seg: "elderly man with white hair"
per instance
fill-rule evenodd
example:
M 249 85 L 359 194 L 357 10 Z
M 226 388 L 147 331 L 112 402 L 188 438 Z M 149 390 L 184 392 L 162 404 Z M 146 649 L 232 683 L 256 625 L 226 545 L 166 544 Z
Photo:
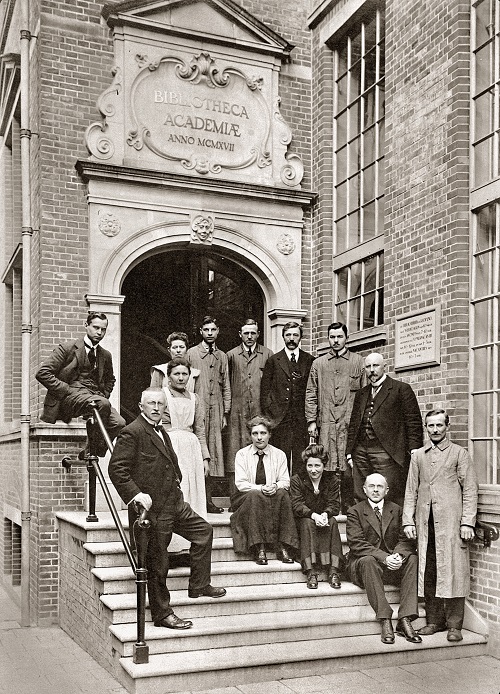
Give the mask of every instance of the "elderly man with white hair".
M 384 357 L 378 353 L 372 353 L 365 358 L 365 368 L 368 384 L 356 392 L 349 424 L 346 451 L 346 457 L 353 470 L 354 494 L 357 501 L 364 500 L 363 484 L 367 476 L 372 473 L 380 473 L 387 479 L 390 499 L 402 507 L 411 453 L 423 445 L 423 429 L 420 411 L 416 396 L 409 384 L 392 378 L 385 373 L 386 365 Z

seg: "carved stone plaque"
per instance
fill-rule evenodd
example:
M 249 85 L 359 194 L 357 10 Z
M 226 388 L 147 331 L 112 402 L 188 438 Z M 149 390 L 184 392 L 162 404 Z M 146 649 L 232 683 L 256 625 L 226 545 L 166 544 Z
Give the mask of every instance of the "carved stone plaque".
M 398 371 L 440 364 L 440 312 L 438 308 L 405 315 L 396 319 L 395 334 L 395 370 Z

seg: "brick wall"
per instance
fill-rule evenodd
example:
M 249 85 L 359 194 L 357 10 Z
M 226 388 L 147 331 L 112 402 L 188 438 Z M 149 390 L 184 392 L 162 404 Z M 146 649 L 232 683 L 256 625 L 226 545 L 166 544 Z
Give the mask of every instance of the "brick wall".
M 490 630 L 488 645 L 489 652 L 497 657 L 500 652 L 500 588 L 499 584 L 500 566 L 500 542 L 493 543 L 490 548 L 485 549 L 478 542 L 474 542 L 471 547 L 471 591 L 469 597 L 471 603 L 488 622 Z

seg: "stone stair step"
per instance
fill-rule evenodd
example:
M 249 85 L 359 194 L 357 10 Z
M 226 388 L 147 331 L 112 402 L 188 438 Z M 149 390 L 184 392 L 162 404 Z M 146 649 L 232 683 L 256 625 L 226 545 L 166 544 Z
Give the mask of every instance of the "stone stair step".
M 151 623 L 146 623 L 145 638 L 150 650 L 150 654 L 178 652 L 193 650 L 298 641 L 302 640 L 343 638 L 357 635 L 380 634 L 380 626 L 369 604 L 347 607 L 341 607 L 334 610 L 322 609 L 315 609 L 254 615 L 248 614 L 201 618 L 196 620 L 191 629 L 177 632 L 166 628 L 157 628 Z M 110 630 L 114 637 L 113 646 L 120 656 L 128 656 L 133 655 L 134 644 L 137 638 L 136 624 L 111 625 Z M 418 627 L 425 625 L 424 611 L 422 607 L 420 618 L 414 624 Z M 393 611 L 397 614 L 397 604 L 393 604 Z
M 214 582 L 222 585 L 226 588 L 245 585 L 261 585 L 305 582 L 305 578 L 298 563 L 290 564 L 284 564 L 277 560 L 270 560 L 268 566 L 258 566 L 252 561 L 225 561 L 212 563 L 212 575 Z M 116 567 L 99 567 L 91 570 L 97 581 L 97 589 L 100 594 L 107 594 L 130 593 L 135 591 L 135 578 L 131 568 L 120 566 Z M 188 567 L 173 568 L 169 571 L 168 582 L 169 590 L 187 590 L 190 571 Z M 220 581 L 214 578 L 220 576 Z
M 306 584 L 303 582 L 278 585 L 261 585 L 251 588 L 246 586 L 230 588 L 224 597 L 217 599 L 202 597 L 195 599 L 189 598 L 185 590 L 171 591 L 171 606 L 181 617 L 192 618 L 245 614 L 254 614 L 300 610 L 333 608 L 368 604 L 365 591 L 348 582 L 343 583 L 341 590 L 334 590 L 325 582 L 320 583 L 317 590 L 307 589 Z M 100 595 L 100 600 L 108 612 L 107 616 L 111 624 L 136 622 L 136 593 Z M 391 604 L 399 601 L 399 590 L 392 586 L 386 586 L 386 594 Z M 149 606 L 146 611 L 146 620 L 151 621 Z M 214 585 L 220 583 L 214 580 Z
M 390 666 L 486 654 L 485 637 L 464 630 L 464 640 L 458 644 L 449 644 L 443 633 L 425 638 L 423 644 L 412 644 L 399 637 L 393 645 L 382 645 L 379 634 L 359 635 L 345 638 L 304 640 L 292 642 L 238 646 L 221 649 L 207 649 L 174 653 L 150 655 L 149 664 L 135 665 L 131 657 L 120 657 L 124 686 L 134 694 L 164 694 L 171 692 L 230 687 L 238 684 L 307 676 L 372 667 L 387 666 L 387 657 L 390 653 Z

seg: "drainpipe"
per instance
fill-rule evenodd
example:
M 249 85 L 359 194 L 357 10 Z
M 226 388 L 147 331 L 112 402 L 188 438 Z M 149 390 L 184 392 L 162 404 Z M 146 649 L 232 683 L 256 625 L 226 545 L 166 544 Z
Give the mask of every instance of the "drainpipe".
M 30 359 L 32 326 L 31 321 L 31 243 L 33 231 L 31 224 L 30 150 L 30 52 L 31 34 L 29 30 L 29 0 L 20 0 L 21 18 L 20 43 L 21 62 L 20 101 L 21 114 L 20 123 L 22 206 L 22 343 L 21 366 L 21 407 L 20 430 L 21 470 L 21 626 L 30 626 L 30 541 L 31 519 L 30 488 Z

